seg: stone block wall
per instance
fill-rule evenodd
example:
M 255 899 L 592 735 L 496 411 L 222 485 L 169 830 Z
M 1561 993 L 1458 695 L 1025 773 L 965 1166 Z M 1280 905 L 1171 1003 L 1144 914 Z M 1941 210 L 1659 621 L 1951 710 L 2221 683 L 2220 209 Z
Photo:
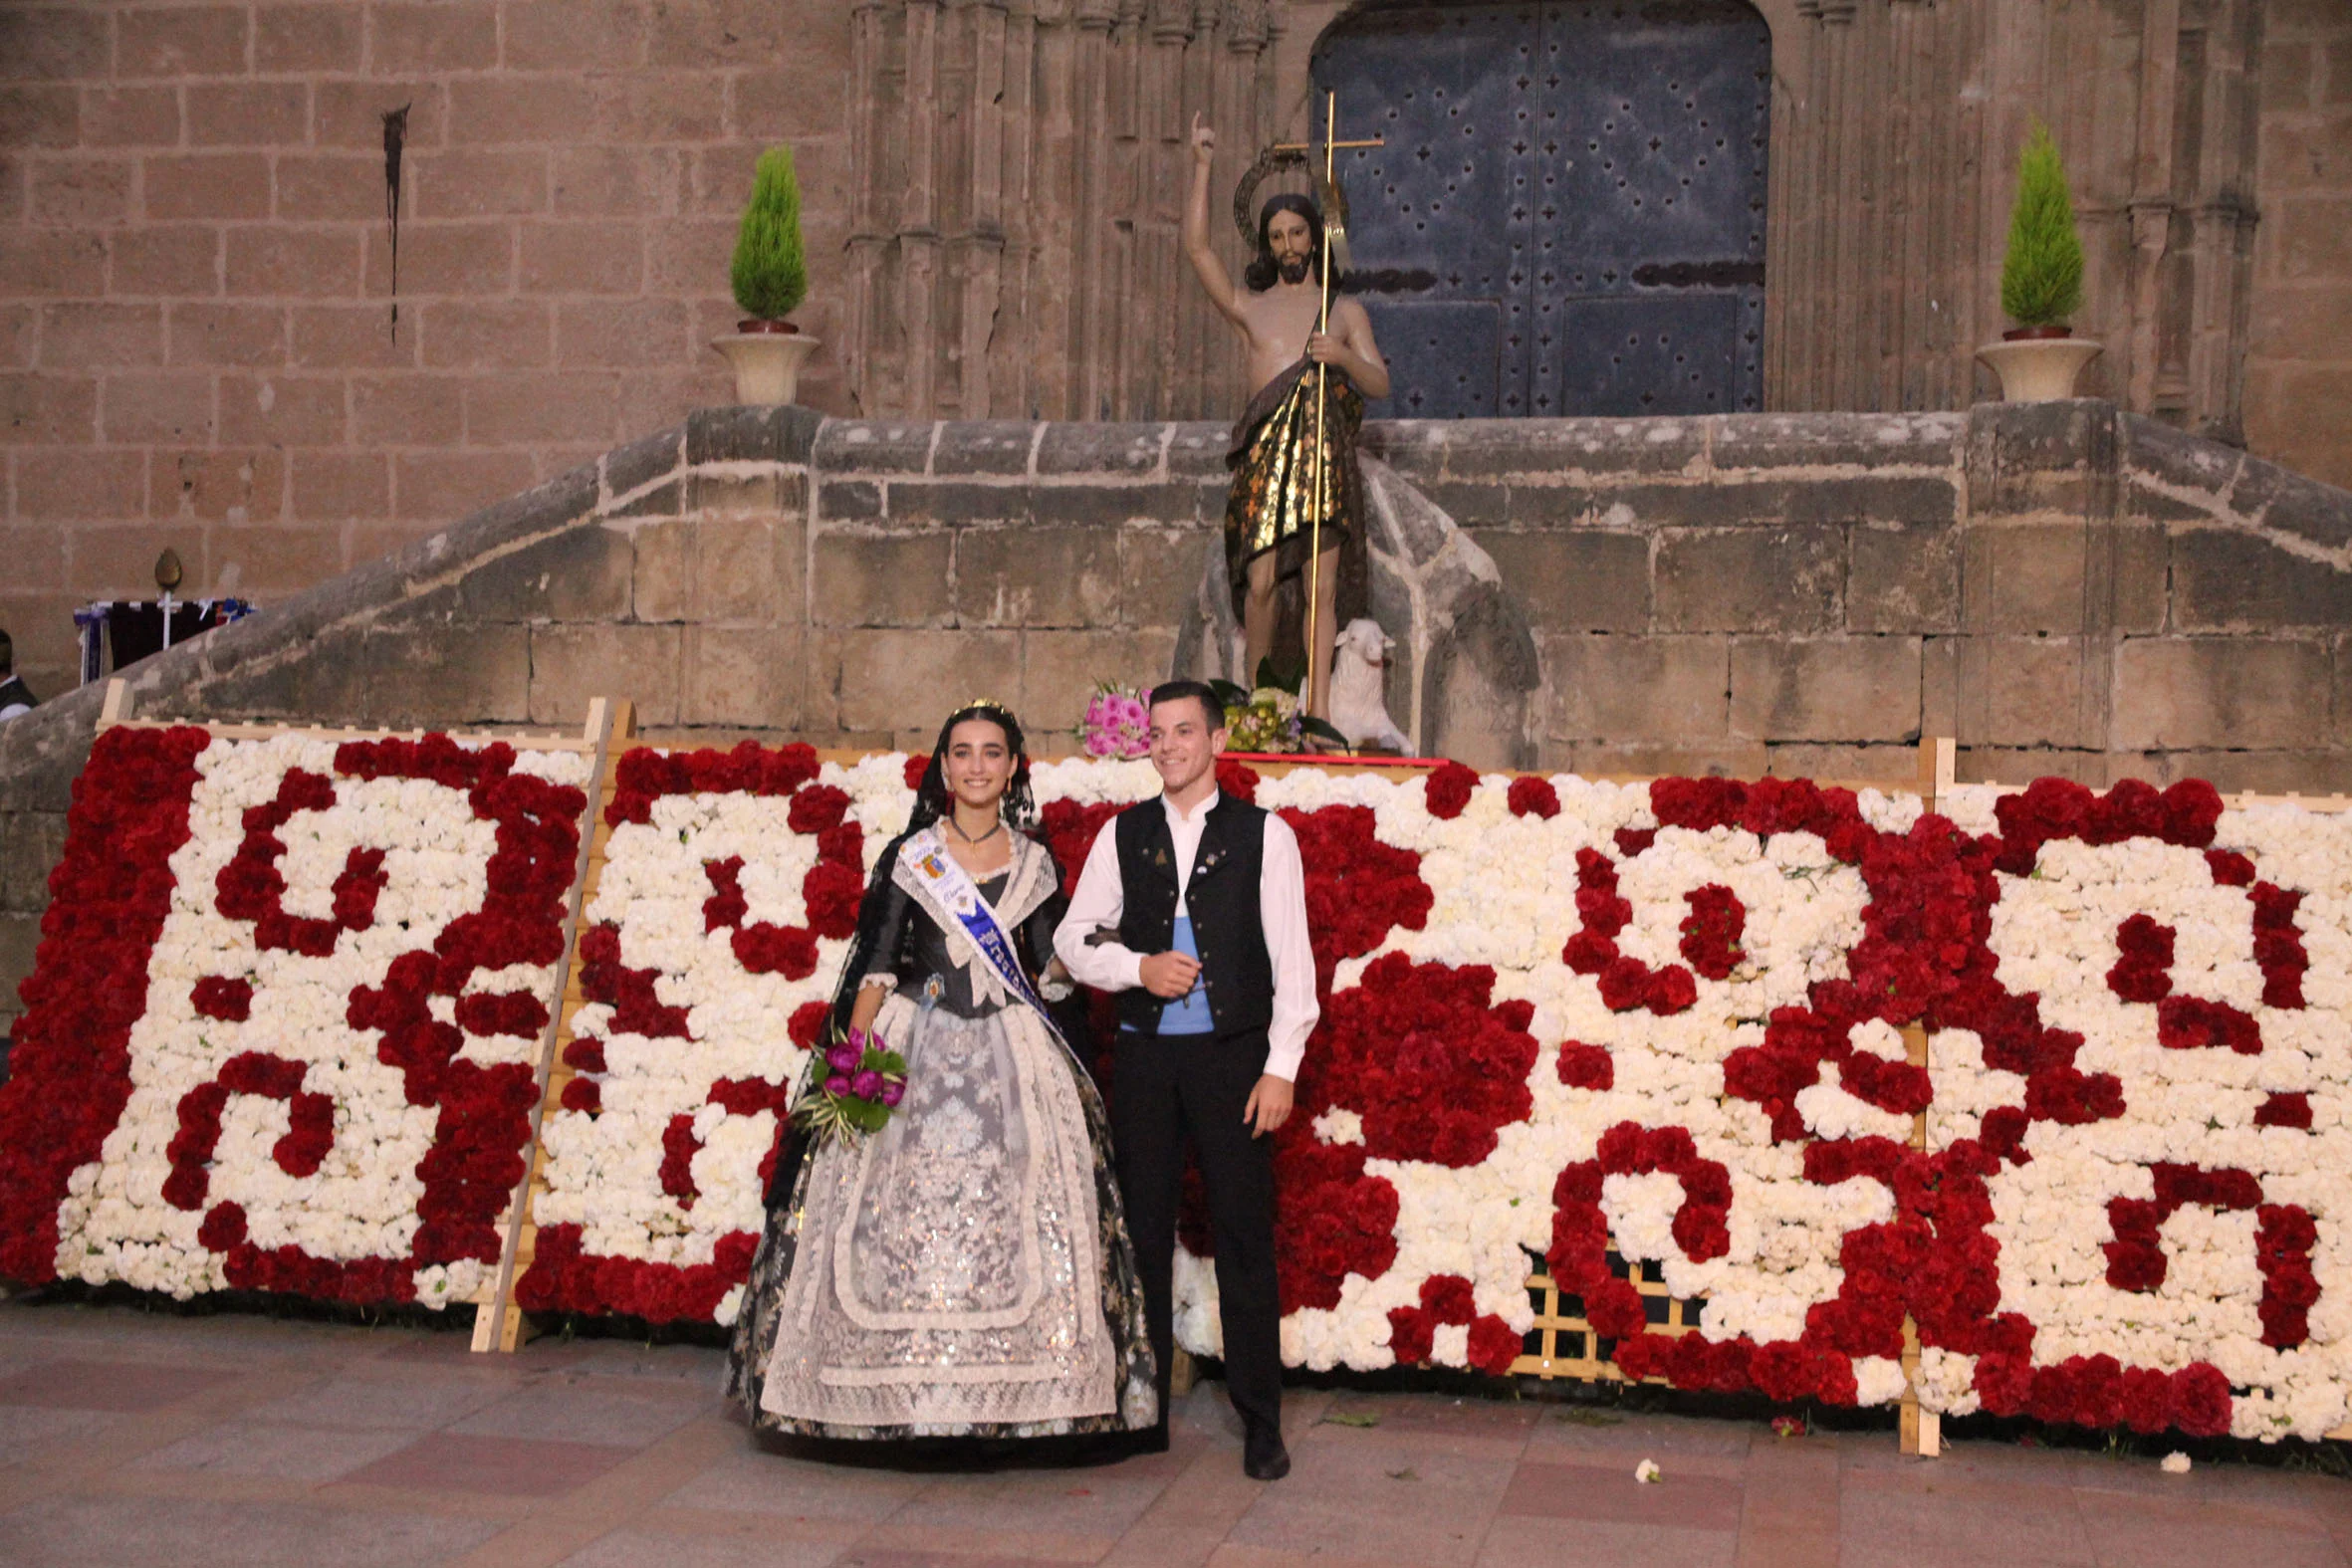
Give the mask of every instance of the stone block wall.
M 0 7 L 0 529 L 10 548 L 0 617 L 36 690 L 54 693 L 73 680 L 72 605 L 96 598 L 152 595 L 151 562 L 167 545 L 186 562 L 188 591 L 280 601 L 733 392 L 731 375 L 707 339 L 733 326 L 728 261 L 757 151 L 780 140 L 797 148 L 813 277 L 804 324 L 830 344 L 846 267 L 848 135 L 838 112 L 849 51 L 848 7 L 768 0 L 504 0 L 223 4 L 12 3 Z M 397 331 L 381 112 L 407 106 L 397 256 Z M 803 382 L 810 402 L 840 407 L 844 389 L 829 347 Z
M 36 688 L 55 694 L 73 678 L 72 606 L 146 591 L 161 548 L 179 552 L 192 589 L 280 602 L 730 393 L 707 337 L 728 324 L 727 251 L 757 149 L 784 140 L 798 149 L 814 281 L 805 321 L 824 342 L 803 390 L 815 407 L 849 412 L 851 338 L 866 345 L 870 409 L 1109 416 L 1239 409 L 1230 337 L 1202 312 L 1173 248 L 1188 106 L 1207 105 L 1226 132 L 1221 182 L 1266 138 L 1308 125 L 1308 56 L 1342 0 L 1242 0 L 1220 7 L 1014 12 L 805 0 L 14 0 L 0 7 L 0 536 L 9 550 L 0 612 Z M 1964 405 L 1984 386 L 1967 353 L 1995 331 L 1991 297 L 2015 134 L 2035 112 L 2060 125 L 2094 259 L 2093 327 L 2112 346 L 2092 377 L 2144 411 L 2233 406 L 2239 370 L 2251 449 L 2321 478 L 2351 482 L 2351 229 L 2352 24 L 2339 0 L 2048 7 L 2037 0 L 1863 6 L 1759 0 L 1775 34 L 1769 406 L 1894 409 Z M 407 105 L 396 335 L 379 114 Z M 2194 296 L 2189 335 L 2236 345 L 2140 386 L 2124 367 L 2169 364 L 2179 306 Z M 2258 176 L 2249 197 L 2236 158 L 2199 153 L 2208 129 L 2238 149 L 2246 113 L 2259 120 Z M 2184 106 L 2145 148 L 2144 95 Z M 2241 290 L 2235 238 L 2253 224 L 2252 281 Z M 2098 58 L 2089 91 L 2063 63 Z
M 2251 448 L 2309 475 L 2340 485 L 2352 484 L 2352 8 L 2331 0 L 2274 0 L 2266 9 L 2260 70 L 2261 112 L 2256 200 L 2263 218 L 2254 235 L 2250 333 L 2244 369 L 2245 435 Z
M 1771 416 L 1710 420 L 1401 423 L 1374 432 L 1384 456 L 1450 512 L 1497 561 L 1534 630 L 1544 671 L 1538 757 L 1586 773 L 1726 772 L 1899 777 L 1921 735 L 1956 735 L 1964 779 L 2208 777 L 2230 788 L 2335 791 L 2352 787 L 2351 588 L 2352 496 L 2096 400 L 2034 406 L 1983 405 L 1966 414 Z
M 1963 779 L 2208 777 L 2227 788 L 2325 791 L 2352 786 L 2352 495 L 2099 401 L 1908 415 L 1763 415 L 1694 420 L 1403 422 L 1366 426 L 1366 444 L 1429 520 L 1445 521 L 1495 562 L 1511 637 L 1463 641 L 1461 658 L 1501 660 L 1531 638 L 1539 681 L 1507 756 L 1589 774 L 1723 773 L 1908 779 L 1922 735 L 1957 735 Z M 137 713 L 410 727 L 574 727 L 594 695 L 630 698 L 651 735 L 725 743 L 744 735 L 870 747 L 926 747 L 943 712 L 977 695 L 1013 703 L 1044 752 L 1062 751 L 1095 679 L 1150 683 L 1200 655 L 1203 578 L 1222 552 L 1222 425 L 843 421 L 790 409 L 706 409 L 251 618 L 137 665 L 129 677 Z M 102 698 L 92 687 L 0 729 L 0 1024 L 28 968 L 68 801 Z M 1480 687 L 1392 669 L 1391 713 Z M 1447 735 L 1445 713 L 1423 713 L 1424 735 Z

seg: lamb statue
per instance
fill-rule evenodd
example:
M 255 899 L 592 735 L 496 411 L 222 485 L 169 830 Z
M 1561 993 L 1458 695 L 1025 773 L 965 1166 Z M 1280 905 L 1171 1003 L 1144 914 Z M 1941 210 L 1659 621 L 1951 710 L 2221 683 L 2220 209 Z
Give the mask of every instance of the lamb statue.
M 1357 749 L 1392 750 L 1401 755 L 1411 755 L 1413 745 L 1386 713 L 1383 692 L 1383 670 L 1393 641 L 1372 618 L 1360 617 L 1352 620 L 1337 634 L 1329 700 L 1331 724 Z

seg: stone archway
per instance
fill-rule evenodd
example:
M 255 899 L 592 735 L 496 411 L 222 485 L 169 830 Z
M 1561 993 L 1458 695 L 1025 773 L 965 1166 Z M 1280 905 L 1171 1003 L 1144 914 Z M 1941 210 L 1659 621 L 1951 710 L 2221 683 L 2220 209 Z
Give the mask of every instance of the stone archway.
M 1342 154 L 1360 291 L 1397 375 L 1397 392 L 1373 413 L 1409 417 L 1700 414 L 1763 408 L 1766 150 L 1771 110 L 1771 34 L 1760 10 L 1740 0 L 1536 0 L 1512 6 L 1375 0 L 1342 16 L 1318 39 L 1311 62 L 1313 102 L 1336 89 L 1354 127 L 1375 126 L 1389 144 Z

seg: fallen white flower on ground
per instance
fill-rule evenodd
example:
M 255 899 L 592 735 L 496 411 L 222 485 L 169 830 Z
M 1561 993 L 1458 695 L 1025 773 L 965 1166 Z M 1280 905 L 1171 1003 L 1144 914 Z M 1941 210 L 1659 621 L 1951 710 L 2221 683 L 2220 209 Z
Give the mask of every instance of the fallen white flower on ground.
M 1658 1481 L 1662 1475 L 1661 1469 L 1654 1460 L 1645 1458 L 1636 1466 L 1635 1477 L 1638 1483 L 1648 1484 Z
M 2160 1468 L 2165 1472 L 2172 1474 L 2181 1474 L 2189 1472 L 2192 1467 L 2192 1461 L 2184 1452 L 2176 1451 L 2167 1455 L 2161 1462 Z

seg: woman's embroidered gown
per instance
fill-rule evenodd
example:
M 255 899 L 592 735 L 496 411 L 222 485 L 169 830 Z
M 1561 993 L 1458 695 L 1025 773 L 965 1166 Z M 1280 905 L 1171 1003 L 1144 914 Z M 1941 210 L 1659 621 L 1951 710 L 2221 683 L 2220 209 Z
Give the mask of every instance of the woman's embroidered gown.
M 1089 1077 L 1027 1002 L 1007 991 L 954 918 L 928 899 L 891 844 L 866 895 L 836 1017 L 861 984 L 888 986 L 876 1028 L 908 1061 L 905 1096 L 882 1132 L 854 1143 L 834 1141 L 803 1159 L 787 1150 L 734 1334 L 730 1388 L 762 1432 L 830 1439 L 1025 1438 L 1140 1431 L 1157 1423 L 1154 1368 L 1132 1248 L 1123 1220 L 1102 1105 Z M 1052 935 L 1067 903 L 1051 853 L 1018 833 L 1009 870 L 978 885 L 1031 976 L 1052 956 Z

